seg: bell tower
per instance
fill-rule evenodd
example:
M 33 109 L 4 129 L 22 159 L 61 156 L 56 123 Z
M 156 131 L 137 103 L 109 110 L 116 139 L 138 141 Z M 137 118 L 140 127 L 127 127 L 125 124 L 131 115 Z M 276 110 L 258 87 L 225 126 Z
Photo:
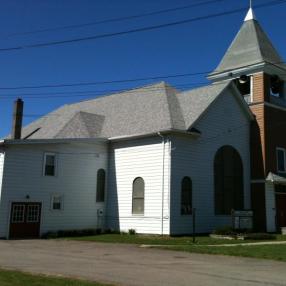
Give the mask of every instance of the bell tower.
M 251 178 L 252 208 L 254 212 L 254 223 L 257 231 L 266 231 L 273 232 L 281 228 L 286 227 L 286 204 L 280 203 L 280 196 L 284 195 L 286 203 L 286 87 L 285 83 L 286 79 L 286 66 L 282 59 L 263 30 L 256 18 L 251 5 L 241 28 L 217 67 L 208 77 L 214 84 L 221 81 L 233 81 L 244 98 L 255 117 L 255 121 L 252 122 L 250 138 L 251 150 Z M 279 216 L 285 213 L 285 219 Z

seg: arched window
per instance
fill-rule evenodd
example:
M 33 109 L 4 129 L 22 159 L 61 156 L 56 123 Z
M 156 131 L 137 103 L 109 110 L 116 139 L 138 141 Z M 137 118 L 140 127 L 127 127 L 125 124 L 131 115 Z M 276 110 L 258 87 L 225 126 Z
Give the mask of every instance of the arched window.
M 229 146 L 222 146 L 217 152 L 215 156 L 214 163 L 214 175 L 215 197 L 215 215 L 230 215 L 232 209 L 237 210 L 242 210 L 244 205 L 243 171 L 243 164 L 241 158 L 239 154 L 233 147 Z
M 181 214 L 183 215 L 187 215 L 192 214 L 192 181 L 189 177 L 185 177 L 182 179 L 181 186 Z
M 144 214 L 144 199 L 145 185 L 144 181 L 140 176 L 133 181 L 132 201 L 132 214 Z
M 99 169 L 97 173 L 97 187 L 96 198 L 96 202 L 104 202 L 105 198 L 105 170 L 103 169 Z

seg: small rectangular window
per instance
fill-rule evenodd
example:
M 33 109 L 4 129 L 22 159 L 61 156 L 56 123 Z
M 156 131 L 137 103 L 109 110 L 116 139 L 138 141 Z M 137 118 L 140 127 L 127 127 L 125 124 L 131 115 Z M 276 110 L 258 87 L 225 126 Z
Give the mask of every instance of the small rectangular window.
M 45 153 L 44 158 L 44 176 L 55 176 L 56 174 L 56 154 L 52 153 Z
M 51 205 L 51 209 L 54 210 L 62 210 L 63 208 L 63 196 L 61 195 L 54 195 L 52 196 Z
M 286 171 L 286 150 L 282 148 L 277 148 L 277 168 L 278 172 L 282 172 L 285 173 Z

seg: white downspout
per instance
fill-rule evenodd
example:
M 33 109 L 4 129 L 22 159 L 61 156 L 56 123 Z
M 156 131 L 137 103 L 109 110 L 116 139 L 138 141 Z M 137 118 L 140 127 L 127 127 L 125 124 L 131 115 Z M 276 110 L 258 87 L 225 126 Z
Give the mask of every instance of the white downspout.
M 162 138 L 162 148 L 163 152 L 162 157 L 162 199 L 161 219 L 161 235 L 165 234 L 164 233 L 164 225 L 163 227 L 164 221 L 164 187 L 165 165 L 165 138 L 160 132 L 156 133 Z
M 168 210 L 169 228 L 169 236 L 171 233 L 171 199 L 171 169 L 172 163 L 171 158 L 172 154 L 172 142 L 170 138 L 167 140 L 169 141 L 168 148 L 168 182 Z

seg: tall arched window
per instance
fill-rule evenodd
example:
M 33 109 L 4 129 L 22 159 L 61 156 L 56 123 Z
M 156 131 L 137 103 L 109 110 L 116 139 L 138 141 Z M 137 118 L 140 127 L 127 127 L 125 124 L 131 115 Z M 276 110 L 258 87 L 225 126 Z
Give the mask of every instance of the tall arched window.
M 104 202 L 105 198 L 105 170 L 103 169 L 99 169 L 97 173 L 97 187 L 96 198 L 96 202 Z
M 192 214 L 192 181 L 189 177 L 185 177 L 182 179 L 181 186 L 181 214 L 183 215 L 187 215 Z
M 144 201 L 145 185 L 144 181 L 140 176 L 133 181 L 132 201 L 132 214 L 144 214 Z
M 239 154 L 233 147 L 229 146 L 222 146 L 217 152 L 215 156 L 214 163 L 214 173 L 215 195 L 215 214 L 220 215 L 230 215 L 232 209 L 237 210 L 242 210 L 244 205 L 243 171 L 243 164 L 241 158 Z

